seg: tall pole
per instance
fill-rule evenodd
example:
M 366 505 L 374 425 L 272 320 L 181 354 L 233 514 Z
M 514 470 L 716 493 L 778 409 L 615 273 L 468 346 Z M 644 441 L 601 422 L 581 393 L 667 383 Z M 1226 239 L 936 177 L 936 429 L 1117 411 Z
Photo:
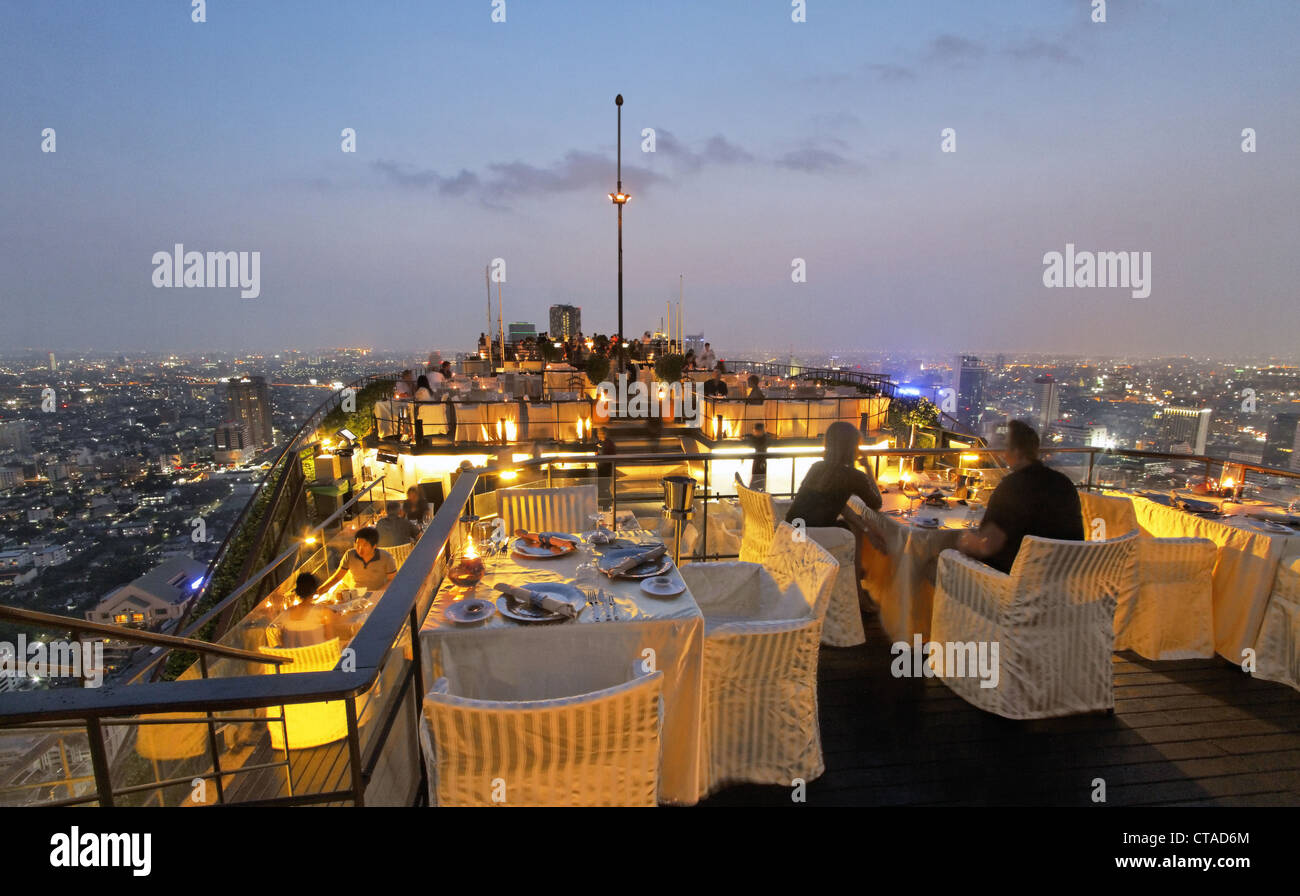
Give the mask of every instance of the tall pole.
M 618 336 L 621 343 L 625 336 L 623 314 L 623 256 L 622 233 L 622 215 L 624 203 L 618 202 Z M 617 111 L 617 194 L 622 195 L 623 191 L 621 183 L 621 108 L 623 99 L 620 93 L 615 100 Z M 620 351 L 620 360 L 622 355 Z

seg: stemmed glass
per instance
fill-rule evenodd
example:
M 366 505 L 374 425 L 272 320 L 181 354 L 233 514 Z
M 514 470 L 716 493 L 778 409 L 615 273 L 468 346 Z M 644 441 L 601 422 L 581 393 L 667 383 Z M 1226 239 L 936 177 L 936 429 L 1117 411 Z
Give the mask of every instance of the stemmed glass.
M 919 501 L 924 501 L 924 496 L 916 484 L 911 481 L 910 476 L 905 476 L 900 483 L 900 491 L 903 496 L 910 503 L 905 516 L 912 517 L 915 512 L 915 503 Z

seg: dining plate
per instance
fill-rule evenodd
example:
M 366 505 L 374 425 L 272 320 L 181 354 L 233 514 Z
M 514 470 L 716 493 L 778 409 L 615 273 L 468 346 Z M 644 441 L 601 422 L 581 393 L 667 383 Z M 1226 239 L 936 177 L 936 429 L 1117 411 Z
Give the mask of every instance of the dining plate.
M 1254 520 L 1255 525 L 1267 531 L 1281 533 L 1285 533 L 1289 534 L 1295 532 L 1292 528 L 1284 524 L 1268 520 Z
M 913 520 L 914 524 L 921 528 L 934 529 L 940 528 L 942 524 L 939 519 L 931 517 L 927 517 L 923 518 L 914 518 Z
M 686 588 L 684 581 L 668 576 L 657 576 L 643 579 L 640 584 L 641 590 L 649 595 L 657 597 L 671 597 L 682 593 Z
M 512 553 L 519 557 L 529 559 L 550 559 L 567 556 L 577 549 L 577 539 L 572 534 L 556 532 L 544 532 L 538 534 L 564 539 L 570 542 L 570 546 L 566 549 L 557 552 L 551 548 L 532 544 L 518 538 L 512 543 Z
M 657 560 L 640 564 L 623 573 L 618 577 L 643 579 L 661 575 L 673 568 L 672 559 L 666 554 Z M 654 545 L 643 545 L 641 546 L 613 550 L 604 553 L 599 560 L 599 566 L 602 571 L 606 571 L 629 557 L 642 553 Z
M 476 624 L 491 618 L 496 613 L 496 606 L 490 601 L 480 598 L 466 598 L 449 604 L 444 611 L 444 615 L 449 621 L 459 624 Z
M 566 621 L 571 618 L 516 601 L 506 595 L 502 595 L 497 599 L 496 606 L 503 616 L 522 623 L 552 623 Z M 525 583 L 521 586 L 531 591 L 550 594 L 568 601 L 574 605 L 577 611 L 586 606 L 586 598 L 582 591 L 574 586 L 564 583 L 544 582 L 542 583 Z

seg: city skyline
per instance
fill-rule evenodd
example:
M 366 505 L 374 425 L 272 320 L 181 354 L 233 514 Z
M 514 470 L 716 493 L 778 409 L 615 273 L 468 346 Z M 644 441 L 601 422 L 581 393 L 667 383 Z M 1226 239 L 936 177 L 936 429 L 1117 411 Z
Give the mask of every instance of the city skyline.
M 1300 128 L 1289 112 L 1300 72 L 1288 39 L 1300 11 L 1280 2 L 1234 8 L 1228 18 L 1213 4 L 1111 3 L 1107 23 L 1091 23 L 1088 2 L 1002 3 L 994 15 L 950 2 L 881 10 L 818 2 L 795 24 L 787 4 L 741 11 L 671 3 L 633 14 L 596 4 L 510 8 L 506 23 L 491 23 L 489 4 L 430 10 L 395 3 L 364 11 L 226 3 L 195 24 L 185 9 L 5 8 L 2 73 L 16 91 L 0 132 L 8 206 L 0 241 L 11 318 L 0 351 L 280 351 L 345 342 L 392 350 L 471 349 L 483 327 L 483 267 L 496 257 L 507 260 L 506 319 L 544 324 L 550 304 L 580 305 L 587 333 L 614 329 L 613 94 L 626 95 L 623 131 L 628 331 L 654 329 L 685 276 L 686 328 L 728 345 L 866 352 L 1287 357 L 1299 319 L 1297 225 L 1288 203 L 1300 181 L 1286 148 L 1300 143 Z M 152 256 L 179 243 L 202 252 L 260 252 L 261 293 L 243 300 L 238 289 L 154 289 Z M 1150 252 L 1148 298 L 1126 288 L 1052 289 L 1043 285 L 1045 254 Z M 1241 152 L 1243 128 L 1258 132 L 1258 152 Z M 342 129 L 355 128 L 357 153 L 341 152 Z M 806 260 L 807 283 L 791 282 L 792 260 Z M 57 151 L 42 153 L 42 129 L 56 129 Z M 656 152 L 641 152 L 644 127 L 656 129 Z M 941 152 L 942 129 L 954 129 L 957 152 Z M 562 60 L 541 71 L 533 59 Z

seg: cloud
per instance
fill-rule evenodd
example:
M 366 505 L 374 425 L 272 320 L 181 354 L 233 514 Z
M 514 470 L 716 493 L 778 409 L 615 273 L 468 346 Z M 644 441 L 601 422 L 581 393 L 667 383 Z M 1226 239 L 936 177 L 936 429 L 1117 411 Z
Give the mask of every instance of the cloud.
M 846 157 L 836 152 L 818 147 L 806 147 L 801 149 L 787 152 L 774 161 L 776 166 L 806 173 L 822 173 L 854 167 L 853 163 Z
M 670 159 L 683 170 L 696 171 L 708 164 L 726 165 L 751 162 L 755 158 L 751 153 L 731 142 L 721 135 L 716 135 L 708 139 L 701 150 L 697 151 L 692 149 L 668 130 L 659 128 L 656 135 L 656 152 Z
M 980 44 L 965 38 L 951 34 L 941 34 L 930 42 L 926 57 L 930 62 L 938 62 L 951 65 L 973 61 L 982 58 L 985 54 L 985 48 Z
M 1004 54 L 1020 61 L 1030 62 L 1035 61 L 1044 61 L 1061 64 L 1081 64 L 1082 60 L 1074 54 L 1062 43 L 1035 38 L 1005 48 Z
M 897 82 L 915 80 L 916 74 L 912 69 L 904 66 L 887 63 L 867 63 L 862 66 L 865 72 L 874 76 L 883 82 Z
M 371 167 L 383 174 L 393 184 L 402 187 L 420 189 L 435 189 L 440 195 L 451 196 L 460 196 L 479 186 L 479 178 L 472 172 L 464 168 L 455 176 L 445 177 L 432 170 L 417 170 L 400 163 L 384 160 L 378 160 L 371 163 Z

